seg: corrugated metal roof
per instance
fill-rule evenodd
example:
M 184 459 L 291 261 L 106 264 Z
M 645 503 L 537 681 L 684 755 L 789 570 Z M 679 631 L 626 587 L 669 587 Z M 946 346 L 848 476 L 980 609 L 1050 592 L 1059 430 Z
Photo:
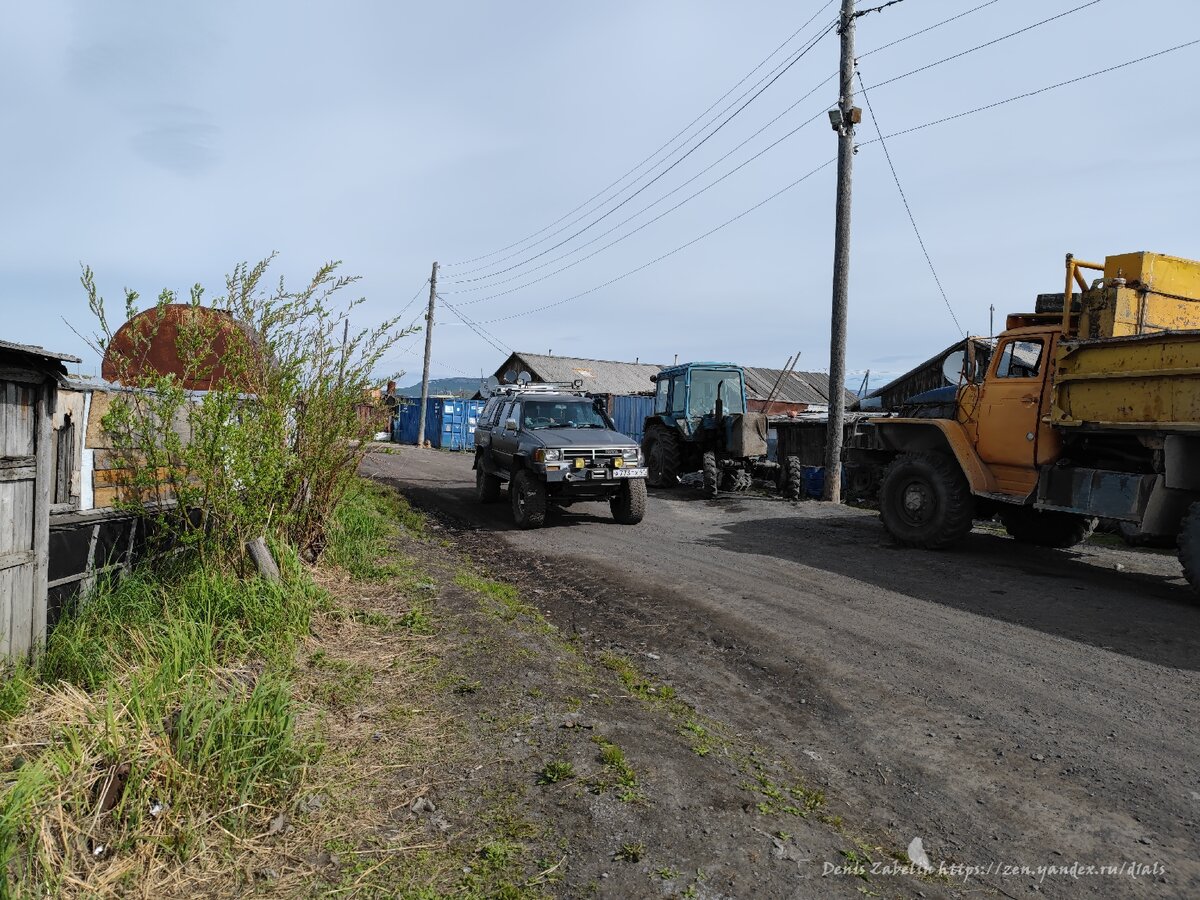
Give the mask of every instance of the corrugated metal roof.
M 788 403 L 801 403 L 813 405 L 828 405 L 829 379 L 827 373 L 794 371 L 784 376 L 771 400 Z M 750 400 L 766 400 L 776 382 L 780 377 L 782 370 L 756 367 L 745 367 L 747 394 Z M 853 392 L 846 390 L 846 403 L 853 403 L 858 399 Z
M 650 378 L 661 370 L 662 366 L 655 364 L 644 364 L 517 352 L 505 362 L 497 372 L 497 376 L 502 378 L 504 370 L 510 367 L 513 357 L 518 357 L 538 380 L 549 382 L 570 382 L 581 378 L 584 383 L 584 389 L 592 393 L 621 395 L 650 393 L 655 389 Z
M 578 378 L 583 378 L 585 389 L 593 393 L 621 395 L 652 393 L 655 387 L 649 378 L 665 367 L 655 364 L 646 364 L 516 352 L 505 361 L 495 373 L 502 381 L 504 372 L 510 368 L 527 368 L 538 380 L 550 382 L 570 382 Z M 773 398 L 778 402 L 828 405 L 828 375 L 824 373 L 795 371 L 784 377 Z M 755 400 L 765 400 L 783 370 L 757 367 L 744 367 L 748 398 Z M 847 404 L 858 400 L 852 391 L 846 391 Z
M 81 363 L 81 359 L 72 355 L 49 351 L 42 347 L 34 345 L 25 345 L 0 339 L 0 351 L 16 352 L 41 358 L 41 359 L 62 362 Z

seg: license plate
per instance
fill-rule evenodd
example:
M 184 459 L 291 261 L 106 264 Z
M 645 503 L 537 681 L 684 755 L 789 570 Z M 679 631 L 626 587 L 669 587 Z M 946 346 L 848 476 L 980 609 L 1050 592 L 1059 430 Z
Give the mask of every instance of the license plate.
M 613 469 L 611 473 L 612 477 L 617 478 L 645 478 L 648 474 L 648 469 L 644 467 L 640 468 L 627 468 Z

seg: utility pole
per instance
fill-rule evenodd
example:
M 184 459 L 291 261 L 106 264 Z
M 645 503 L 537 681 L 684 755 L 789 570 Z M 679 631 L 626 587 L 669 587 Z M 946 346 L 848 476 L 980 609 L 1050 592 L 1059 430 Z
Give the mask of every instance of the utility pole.
M 425 440 L 426 416 L 428 403 L 430 366 L 431 358 L 432 333 L 434 322 L 434 311 L 436 292 L 437 277 L 439 265 L 435 260 L 432 265 L 425 340 L 424 361 L 417 438 L 417 447 L 423 447 Z
M 823 496 L 826 501 L 841 502 L 841 460 L 845 407 L 845 363 L 850 251 L 851 189 L 852 164 L 854 153 L 854 125 L 861 120 L 861 111 L 853 106 L 855 0 L 842 0 L 839 31 L 841 39 L 840 95 L 837 109 L 829 111 L 830 120 L 839 137 L 832 302 L 829 380 L 829 403 Z

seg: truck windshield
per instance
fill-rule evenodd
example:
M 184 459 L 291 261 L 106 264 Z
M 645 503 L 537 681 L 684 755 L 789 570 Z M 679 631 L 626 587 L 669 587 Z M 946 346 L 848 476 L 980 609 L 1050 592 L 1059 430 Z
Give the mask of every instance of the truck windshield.
M 723 402 L 723 411 L 727 414 L 744 412 L 742 384 L 740 374 L 734 371 L 708 370 L 692 370 L 690 377 L 690 386 L 688 408 L 688 415 L 693 418 L 700 417 L 715 413 L 718 391 Z
M 597 411 L 590 401 L 542 400 L 526 400 L 523 405 L 523 424 L 526 429 L 533 430 L 552 428 L 595 428 L 602 429 L 610 427 L 601 413 Z

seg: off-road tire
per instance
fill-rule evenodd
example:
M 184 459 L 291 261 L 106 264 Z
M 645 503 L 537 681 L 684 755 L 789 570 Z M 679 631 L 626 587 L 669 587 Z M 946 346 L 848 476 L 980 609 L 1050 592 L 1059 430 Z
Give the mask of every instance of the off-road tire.
M 1139 525 L 1126 521 L 1119 521 L 1116 526 L 1116 532 L 1127 546 L 1134 547 L 1167 548 L 1176 546 L 1177 542 L 1175 536 L 1152 534 L 1146 534 L 1142 532 Z
M 733 473 L 733 490 L 739 492 L 749 492 L 753 486 L 753 477 L 751 473 L 745 470 L 735 470 Z
M 721 471 L 714 451 L 705 451 L 702 458 L 703 480 L 703 488 L 706 495 L 713 497 L 717 495 L 721 482 Z
M 534 529 L 542 526 L 545 522 L 547 507 L 547 494 L 545 484 L 536 478 L 534 474 L 525 469 L 520 469 L 514 475 L 510 483 L 509 491 L 515 525 L 523 529 Z
M 502 498 L 502 482 L 499 477 L 487 472 L 479 461 L 476 471 L 476 497 L 479 502 L 485 504 L 499 502 Z
M 634 525 L 640 523 L 644 517 L 647 500 L 647 489 L 645 480 L 639 478 L 626 480 L 620 487 L 619 492 L 610 499 L 610 506 L 615 522 L 624 525 Z
M 669 488 L 677 486 L 681 459 L 678 436 L 673 432 L 661 427 L 656 427 L 647 434 L 644 440 L 643 452 L 647 461 L 649 485 L 658 488 Z
M 1177 541 L 1178 547 L 1178 556 L 1185 576 L 1194 591 L 1200 596 L 1200 501 L 1192 504 L 1188 512 L 1183 519 Z
M 945 549 L 960 541 L 970 532 L 973 522 L 974 503 L 967 480 L 956 461 L 944 454 L 933 452 L 900 454 L 888 467 L 883 477 L 880 492 L 880 509 L 882 523 L 891 536 L 900 544 L 928 549 Z
M 793 456 L 787 456 L 782 467 L 781 493 L 786 499 L 799 500 L 804 497 L 804 479 L 803 466 L 800 458 Z
M 1023 506 L 1003 508 L 999 512 L 999 517 L 1009 535 L 1019 542 L 1060 549 L 1072 547 L 1086 540 L 1093 532 L 1097 523 L 1097 519 L 1076 514 L 1054 511 L 1045 511 Z

